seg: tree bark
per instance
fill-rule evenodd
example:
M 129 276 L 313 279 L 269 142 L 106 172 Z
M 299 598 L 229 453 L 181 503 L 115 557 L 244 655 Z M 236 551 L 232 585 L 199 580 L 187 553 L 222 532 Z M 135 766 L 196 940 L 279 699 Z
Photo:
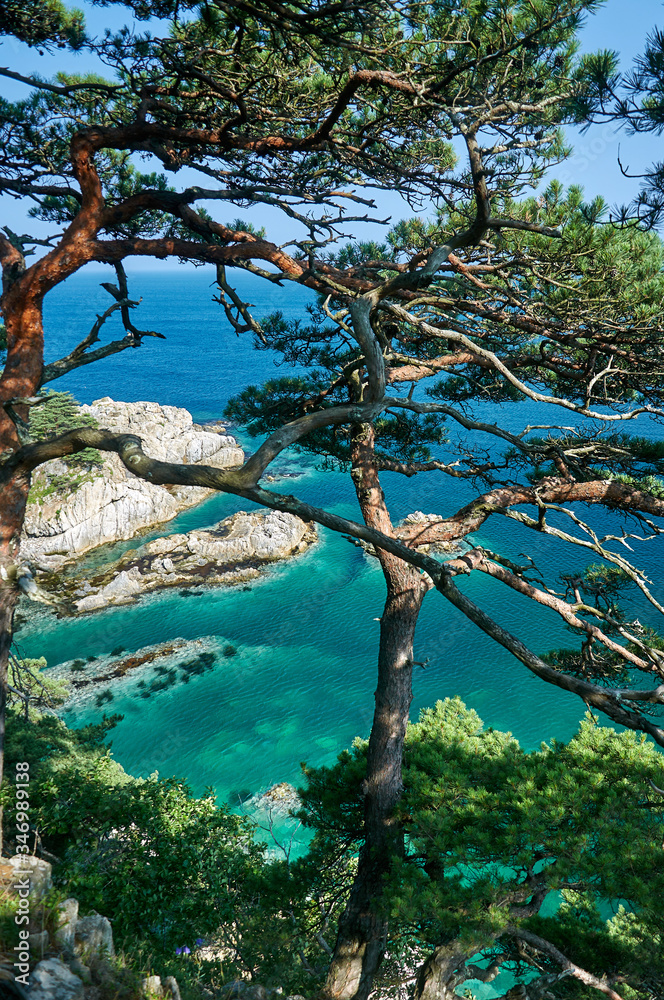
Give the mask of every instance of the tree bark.
M 377 555 L 381 563 L 387 586 L 387 596 L 380 626 L 380 641 L 374 718 L 369 742 L 366 775 L 362 788 L 364 796 L 364 842 L 359 856 L 357 872 L 349 900 L 340 921 L 337 939 L 325 989 L 326 995 L 335 1000 L 366 1000 L 384 955 L 387 941 L 388 921 L 382 896 L 386 880 L 395 859 L 403 856 L 404 844 L 403 828 L 394 815 L 402 790 L 402 754 L 412 694 L 413 638 L 422 601 L 431 584 L 427 576 L 390 554 L 378 549 Z M 394 536 L 374 460 L 374 432 L 370 424 L 354 426 L 352 433 L 352 476 L 365 522 L 368 526 Z
M 420 968 L 416 982 L 413 996 L 415 1000 L 451 1000 L 456 997 L 455 988 L 459 981 L 453 974 L 465 958 L 464 952 L 453 945 L 441 945 L 427 958 Z
M 0 241 L 0 259 L 3 269 L 3 310 L 7 333 L 7 360 L 0 381 L 0 453 L 17 451 L 21 445 L 16 427 L 3 405 L 14 398 L 34 395 L 41 383 L 43 351 L 42 292 L 38 282 L 22 277 L 24 264 L 23 256 L 2 237 Z M 16 569 L 19 558 L 20 539 L 30 485 L 30 473 L 24 470 L 8 471 L 8 466 L 0 464 L 0 787 L 4 776 L 5 732 L 9 655 L 13 637 L 13 618 L 19 594 Z M 3 847 L 2 807 L 0 803 L 0 855 Z M 27 408 L 18 406 L 17 411 L 24 420 L 28 418 Z

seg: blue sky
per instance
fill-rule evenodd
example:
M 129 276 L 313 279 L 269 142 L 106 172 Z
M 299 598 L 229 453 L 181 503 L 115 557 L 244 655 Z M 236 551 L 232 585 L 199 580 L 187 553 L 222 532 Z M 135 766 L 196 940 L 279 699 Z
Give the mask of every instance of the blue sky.
M 588 200 L 600 193 L 611 204 L 628 201 L 638 189 L 638 182 L 622 176 L 618 163 L 619 151 L 622 163 L 633 173 L 639 173 L 655 160 L 664 159 L 664 139 L 653 135 L 630 136 L 611 125 L 594 126 L 582 135 L 574 130 L 567 131 L 575 152 L 569 160 L 553 169 L 549 176 L 556 176 L 564 182 L 582 184 Z M 659 0 L 609 0 L 597 13 L 589 18 L 582 36 L 582 48 L 587 51 L 606 48 L 620 52 L 622 68 L 628 68 L 635 56 L 643 50 L 646 36 L 656 24 L 664 26 L 664 10 Z M 10 39 L 4 39 L 0 45 L 0 64 L 25 74 L 36 71 L 46 78 L 59 69 L 80 72 L 98 68 L 90 53 L 75 54 L 58 52 L 40 56 L 36 50 Z M 25 206 L 5 197 L 0 199 L 0 225 L 7 225 L 18 232 L 35 231 L 35 222 L 24 219 Z M 84 10 L 89 34 L 102 33 L 112 15 L 115 26 L 127 20 L 117 12 L 80 2 L 75 5 Z M 391 215 L 396 219 L 411 213 L 398 195 L 380 194 L 380 216 Z M 0 83 L 3 97 L 14 99 L 26 95 L 28 90 L 24 85 L 3 79 Z M 257 209 L 255 223 L 269 225 L 269 209 Z M 380 237 L 380 227 L 364 227 L 361 238 Z M 289 224 L 279 217 L 279 226 L 285 240 L 291 236 L 283 227 Z M 155 267 L 151 261 L 141 261 L 143 267 Z M 251 218 L 251 213 L 244 211 L 242 217 Z M 158 21 L 153 31 L 158 32 Z

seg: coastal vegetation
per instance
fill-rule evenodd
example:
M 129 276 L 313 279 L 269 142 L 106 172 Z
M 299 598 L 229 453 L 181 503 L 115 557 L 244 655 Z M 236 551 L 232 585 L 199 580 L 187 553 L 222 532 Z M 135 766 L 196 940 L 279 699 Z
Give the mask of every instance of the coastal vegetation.
M 243 974 L 291 986 L 285 955 L 296 955 L 310 978 L 291 985 L 335 1000 L 367 1000 L 385 967 L 423 999 L 453 996 L 458 985 L 509 968 L 528 996 L 658 996 L 658 875 L 646 876 L 661 838 L 659 758 L 649 743 L 587 724 L 573 743 L 524 756 L 510 737 L 482 731 L 478 718 L 454 702 L 433 709 L 408 733 L 415 627 L 426 594 L 451 604 L 543 681 L 577 696 L 595 713 L 664 745 L 662 644 L 656 624 L 663 609 L 633 549 L 662 530 L 664 449 L 646 430 L 663 416 L 664 248 L 654 231 L 656 172 L 632 224 L 613 225 L 604 201 L 544 179 L 547 168 L 569 154 L 561 127 L 607 114 L 656 130 L 657 37 L 623 100 L 614 53 L 578 57 L 576 36 L 593 0 L 507 2 L 346 0 L 310 4 L 128 0 L 104 5 L 168 21 L 161 35 L 120 31 L 87 43 L 106 75 L 60 75 L 51 82 L 0 69 L 31 87 L 28 99 L 0 104 L 3 155 L 0 191 L 30 202 L 29 217 L 48 227 L 47 237 L 6 232 L 0 239 L 7 346 L 0 409 L 0 718 L 4 719 L 15 608 L 20 594 L 34 594 L 32 572 L 18 551 L 32 473 L 50 459 L 111 452 L 148 483 L 212 488 L 324 526 L 374 548 L 388 591 L 380 625 L 375 713 L 370 738 L 329 772 L 310 771 L 303 808 L 317 835 L 303 862 L 266 865 L 247 825 L 207 799 L 194 800 L 181 785 L 124 778 L 102 750 L 91 752 L 103 786 L 85 803 L 60 794 L 59 778 L 45 791 L 38 820 L 45 849 L 77 860 L 59 871 L 90 902 L 120 907 L 124 926 L 170 949 L 194 932 L 190 901 L 204 908 L 202 935 L 226 927 L 222 951 L 238 952 Z M 90 426 L 38 425 L 44 384 L 161 334 L 135 326 L 123 260 L 172 257 L 215 267 L 217 299 L 232 327 L 296 371 L 236 396 L 227 413 L 264 439 L 255 453 L 234 470 L 156 460 L 136 436 Z M 67 357 L 44 364 L 43 300 L 51 290 L 92 261 L 114 268 L 110 305 Z M 351 474 L 361 522 L 260 485 L 272 462 L 291 445 Z M 542 654 L 505 629 L 469 596 L 463 578 L 484 575 L 566 623 L 571 646 Z M 431 522 L 394 524 L 383 490 L 387 475 L 464 479 L 475 496 Z M 254 316 L 232 283 L 237 268 L 272 282 L 299 282 L 319 294 L 306 322 Z M 462 557 L 441 562 L 429 547 L 476 533 L 490 517 L 521 531 L 523 563 L 474 543 Z M 31 30 L 14 6 L 9 30 L 37 45 L 82 44 L 79 21 L 54 2 Z M 370 192 L 395 189 L 411 209 L 427 206 L 430 214 L 392 224 L 381 242 L 350 239 L 356 226 L 380 218 Z M 300 227 L 290 242 L 225 217 L 250 205 L 273 208 Z M 569 553 L 569 570 L 558 580 L 527 555 L 532 533 L 544 534 Z M 130 886 L 110 887 L 125 850 L 156 910 L 152 924 Z M 646 625 L 623 611 L 617 597 L 631 586 L 649 608 Z M 159 890 L 150 846 L 161 837 L 170 850 Z M 108 783 L 116 797 L 100 831 L 88 811 L 95 796 L 101 812 Z M 113 839 L 114 869 L 99 876 L 100 836 Z M 85 844 L 58 842 L 79 808 Z M 69 744 L 56 769 L 77 761 L 75 738 L 30 720 Z M 117 312 L 126 335 L 102 344 L 104 322 Z M 606 925 L 600 907 L 622 897 L 627 905 Z M 137 816 L 135 830 L 120 823 L 118 802 Z M 512 405 L 511 422 L 491 416 L 496 404 Z M 543 916 L 541 904 L 559 891 L 559 908 Z M 616 842 L 637 852 L 619 859 Z
M 422 712 L 419 721 L 408 726 L 404 752 L 404 789 L 398 813 L 407 835 L 405 854 L 393 868 L 383 899 L 389 918 L 388 957 L 377 976 L 378 996 L 452 997 L 457 987 L 495 981 L 502 972 L 528 984 L 528 997 L 562 996 L 581 1000 L 599 990 L 609 997 L 657 997 L 662 978 L 661 848 L 663 796 L 654 789 L 664 783 L 662 757 L 643 737 L 602 727 L 589 715 L 569 744 L 555 741 L 528 755 L 511 735 L 485 728 L 476 713 L 454 698 Z M 314 833 L 308 852 L 295 860 L 254 838 L 255 824 L 207 795 L 196 799 L 182 781 L 157 778 L 134 779 L 112 758 L 106 740 L 118 717 L 74 731 L 48 713 L 28 719 L 12 708 L 6 761 L 30 761 L 32 826 L 42 854 L 55 862 L 52 906 L 66 895 L 77 898 L 82 909 L 112 915 L 115 941 L 127 966 L 142 974 L 176 975 L 185 1000 L 225 995 L 224 986 L 243 979 L 292 994 L 315 996 L 324 984 L 332 934 L 355 875 L 363 834 L 362 780 L 366 770 L 367 742 L 359 739 L 331 768 L 305 768 L 299 817 Z M 10 830 L 16 805 L 9 786 L 4 802 Z M 3 930 L 3 948 L 13 945 L 11 924 Z

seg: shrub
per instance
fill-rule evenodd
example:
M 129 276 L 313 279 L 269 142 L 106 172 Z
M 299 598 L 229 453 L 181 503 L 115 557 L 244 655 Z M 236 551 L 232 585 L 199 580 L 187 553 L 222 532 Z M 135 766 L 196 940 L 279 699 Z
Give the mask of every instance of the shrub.
M 46 402 L 31 408 L 30 415 L 30 432 L 38 440 L 44 440 L 55 437 L 75 428 L 86 427 L 97 428 L 97 422 L 91 415 L 80 413 L 80 405 L 69 392 L 57 392 L 45 391 Z M 71 468 L 77 468 L 103 465 L 102 455 L 95 449 L 85 449 L 79 453 L 65 457 L 64 462 Z

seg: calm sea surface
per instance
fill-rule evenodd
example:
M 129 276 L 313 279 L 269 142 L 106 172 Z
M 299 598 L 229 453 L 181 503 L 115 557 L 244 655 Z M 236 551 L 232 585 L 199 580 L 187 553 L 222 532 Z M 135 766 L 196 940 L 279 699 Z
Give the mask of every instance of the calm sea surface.
M 45 656 L 50 666 L 71 658 L 103 654 L 120 645 L 131 651 L 147 644 L 175 638 L 211 637 L 220 650 L 230 643 L 239 650 L 233 658 L 220 657 L 214 670 L 145 700 L 118 693 L 108 710 L 125 714 L 112 737 L 115 756 L 132 775 L 184 776 L 197 793 L 211 785 L 224 800 L 239 790 L 256 792 L 277 781 L 298 782 L 300 762 L 327 763 L 356 736 L 368 734 L 372 716 L 379 617 L 384 599 L 384 585 L 378 566 L 340 536 L 321 530 L 321 542 L 300 559 L 275 568 L 249 589 L 210 589 L 193 598 L 166 591 L 132 606 L 64 620 L 42 611 L 31 617 L 18 639 L 25 653 Z M 188 408 L 197 420 L 221 417 L 228 398 L 246 386 L 291 370 L 276 368 L 273 354 L 253 350 L 250 336 L 237 337 L 212 299 L 212 270 L 202 269 L 138 274 L 131 280 L 130 295 L 144 300 L 133 316 L 137 327 L 162 331 L 168 340 L 147 339 L 142 347 L 73 372 L 50 387 L 69 390 L 83 403 L 108 395 L 122 401 L 150 400 Z M 542 683 L 434 592 L 425 601 L 415 643 L 415 660 L 430 660 L 426 670 L 415 669 L 413 713 L 445 696 L 459 695 L 492 727 L 511 730 L 528 749 L 548 738 L 570 738 L 585 710 L 581 701 Z M 49 295 L 46 310 L 47 361 L 64 355 L 79 341 L 111 300 L 99 283 L 114 278 L 111 270 L 73 277 Z M 570 635 L 557 619 L 480 574 L 460 582 L 464 590 L 538 652 L 570 644 Z M 318 470 L 313 459 L 287 454 L 279 461 L 279 470 L 300 476 L 276 483 L 274 488 L 359 520 L 359 510 L 348 477 Z M 469 487 L 433 473 L 408 480 L 389 474 L 383 478 L 394 520 L 415 510 L 448 515 L 473 496 Z M 548 575 L 584 565 L 578 549 L 565 549 L 500 518 L 493 518 L 474 539 L 515 557 L 527 550 Z M 279 287 L 242 275 L 241 288 L 259 316 L 279 308 L 288 317 L 302 316 L 311 294 L 299 286 Z M 221 494 L 158 529 L 154 535 L 205 527 L 249 505 Z M 552 412 L 522 405 L 492 410 L 490 419 L 515 430 L 525 422 L 551 422 Z M 661 539 L 637 550 L 662 601 Z M 627 607 L 644 622 L 656 622 L 648 607 L 635 596 Z M 101 715 L 101 710 L 75 713 L 68 721 L 79 725 Z M 599 510 L 590 514 L 599 530 L 617 524 Z M 122 336 L 118 323 L 112 321 L 102 339 Z M 255 448 L 238 428 L 234 432 L 249 449 Z

